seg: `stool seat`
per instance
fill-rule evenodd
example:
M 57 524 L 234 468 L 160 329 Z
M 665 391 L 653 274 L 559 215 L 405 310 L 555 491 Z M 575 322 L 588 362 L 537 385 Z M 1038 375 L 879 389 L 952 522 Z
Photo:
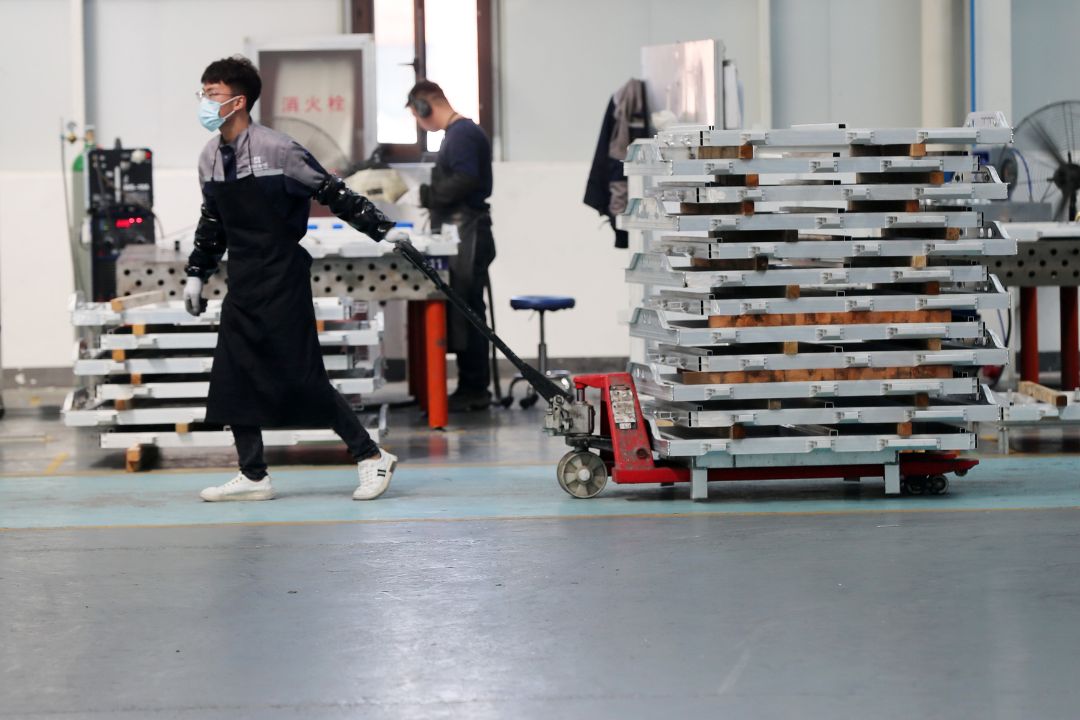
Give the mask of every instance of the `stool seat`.
M 575 298 L 564 296 L 553 296 L 525 295 L 523 296 L 512 296 L 510 303 L 511 307 L 516 310 L 554 311 L 573 308 L 575 307 Z

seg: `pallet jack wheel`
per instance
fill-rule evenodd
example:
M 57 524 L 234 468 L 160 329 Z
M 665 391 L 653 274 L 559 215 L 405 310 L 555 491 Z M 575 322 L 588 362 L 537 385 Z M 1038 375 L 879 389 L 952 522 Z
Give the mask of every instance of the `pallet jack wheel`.
M 928 478 L 921 476 L 910 476 L 902 479 L 901 488 L 902 493 L 915 496 L 922 495 L 927 491 Z
M 608 477 L 607 467 L 601 458 L 593 453 L 585 451 L 572 451 L 564 456 L 557 465 L 557 478 L 562 489 L 575 498 L 584 499 L 595 497 L 603 490 L 607 483 Z
M 927 486 L 930 493 L 936 495 L 942 495 L 948 492 L 949 480 L 945 475 L 936 475 L 929 478 Z
M 531 393 L 520 399 L 519 406 L 523 409 L 529 409 L 537 403 L 539 399 L 539 394 Z

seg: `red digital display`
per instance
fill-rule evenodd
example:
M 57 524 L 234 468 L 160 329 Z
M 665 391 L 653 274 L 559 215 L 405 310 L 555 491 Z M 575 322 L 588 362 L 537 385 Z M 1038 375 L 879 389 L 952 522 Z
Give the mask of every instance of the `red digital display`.
M 115 223 L 115 227 L 119 229 L 128 229 L 136 225 L 143 223 L 143 218 L 139 217 L 133 217 L 129 218 L 116 219 Z

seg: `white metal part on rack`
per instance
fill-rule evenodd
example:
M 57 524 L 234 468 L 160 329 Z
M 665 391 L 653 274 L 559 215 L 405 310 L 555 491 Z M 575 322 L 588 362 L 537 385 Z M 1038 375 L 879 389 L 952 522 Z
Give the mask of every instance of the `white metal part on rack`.
M 819 398 L 884 397 L 911 396 L 923 393 L 933 397 L 946 395 L 976 397 L 980 391 L 976 378 L 861 380 L 710 384 L 685 384 L 678 382 L 677 376 L 664 373 L 661 367 L 643 364 L 631 364 L 631 372 L 641 394 L 662 400 L 677 402 L 705 402 L 713 400 L 758 400 L 796 398 L 815 399 Z
M 1000 238 L 950 240 L 861 238 L 855 239 L 810 239 L 798 242 L 761 241 L 745 242 L 716 242 L 708 238 L 666 235 L 645 243 L 646 252 L 713 260 L 753 259 L 762 256 L 778 260 L 808 260 L 837 261 L 860 257 L 895 257 L 934 256 L 939 257 L 1014 254 L 1017 246 L 1015 240 Z
M 682 346 L 705 346 L 735 343 L 781 342 L 786 341 L 817 342 L 862 341 L 900 339 L 978 339 L 984 337 L 985 325 L 981 322 L 919 323 L 876 323 L 872 324 L 784 326 L 749 328 L 718 328 L 679 326 L 677 322 L 699 322 L 698 318 L 686 316 L 669 319 L 664 311 L 636 307 L 629 322 L 632 336 Z
M 217 332 L 186 332 L 184 333 L 151 333 L 139 335 L 129 334 L 107 334 L 100 337 L 99 348 L 106 351 L 117 350 L 184 350 L 213 349 L 217 345 Z M 379 345 L 382 331 L 381 326 L 346 330 L 329 330 L 318 333 L 319 342 L 322 347 L 366 347 Z
M 721 271 L 679 265 L 674 257 L 658 254 L 639 253 L 634 255 L 625 273 L 626 281 L 651 285 L 694 288 L 747 287 L 770 287 L 796 285 L 804 287 L 822 286 L 941 282 L 968 283 L 987 281 L 987 269 L 980 265 L 947 265 L 916 268 L 908 266 L 857 268 L 782 268 L 765 270 Z
M 955 182 L 935 185 L 899 184 L 878 185 L 856 184 L 763 184 L 756 186 L 712 186 L 700 181 L 683 182 L 666 180 L 647 191 L 647 196 L 666 202 L 689 203 L 734 203 L 747 201 L 773 203 L 808 203 L 821 202 L 844 203 L 855 201 L 975 200 L 982 201 L 1007 199 L 1008 187 L 1005 183 L 977 182 Z
M 842 148 L 846 146 L 917 145 L 926 144 L 945 145 L 1007 144 L 1012 142 L 1012 129 L 1004 123 L 997 127 L 899 128 L 847 128 L 840 126 L 796 126 L 780 129 L 719 130 L 709 126 L 674 126 L 661 131 L 655 136 L 659 144 L 688 147 L 694 146 L 736 147 L 745 145 L 774 148 Z
M 212 355 L 191 357 L 132 358 L 118 361 L 110 358 L 80 358 L 74 362 L 74 375 L 79 376 L 104 376 L 138 374 L 143 375 L 197 374 L 210 372 L 213 361 Z M 361 369 L 372 369 L 381 362 L 381 355 L 378 349 L 372 349 L 366 358 L 358 358 L 351 354 L 324 355 L 323 360 L 326 370 L 332 372 Z
M 78 327 L 115 327 L 127 325 L 152 325 L 157 324 L 187 326 L 217 325 L 220 321 L 222 302 L 217 300 L 208 301 L 206 310 L 199 317 L 194 317 L 185 310 L 183 302 L 176 300 L 137 307 L 118 312 L 113 310 L 109 303 L 85 302 L 77 292 L 68 303 L 73 324 Z M 349 298 L 318 297 L 314 301 L 316 320 L 333 321 L 344 321 L 352 319 L 360 307 Z
M 951 212 L 944 208 L 931 212 L 821 212 L 806 208 L 797 212 L 761 213 L 746 215 L 670 215 L 655 198 L 637 198 L 629 200 L 626 213 L 618 217 L 617 227 L 624 230 L 657 230 L 687 232 L 802 230 L 807 231 L 942 228 L 978 228 L 981 222 L 979 213 L 967 211 Z
M 192 399 L 198 398 L 205 399 L 208 395 L 209 381 L 195 382 L 150 382 L 137 385 L 118 383 L 104 383 L 96 386 L 95 396 L 97 400 L 108 401 L 142 399 L 157 400 Z M 375 392 L 381 384 L 381 377 L 351 377 L 331 378 L 331 384 L 341 393 L 347 395 L 368 395 Z
M 1002 410 L 988 389 L 982 386 L 978 404 L 961 404 L 937 398 L 934 403 L 924 407 L 898 404 L 880 405 L 847 405 L 840 408 L 823 403 L 820 407 L 787 407 L 777 410 L 758 408 L 734 409 L 710 409 L 708 404 L 675 403 L 662 401 L 647 401 L 643 407 L 646 414 L 657 420 L 660 427 L 665 423 L 688 428 L 729 428 L 735 425 L 758 427 L 805 425 L 899 424 L 911 422 L 938 423 L 953 423 L 996 422 L 1001 418 Z
M 960 347 L 937 350 L 880 350 L 861 351 L 852 346 L 833 351 L 761 354 L 710 355 L 690 349 L 663 345 L 647 357 L 654 365 L 697 372 L 732 372 L 755 371 L 902 367 L 1004 365 L 1008 360 L 1008 350 L 997 341 L 990 347 Z
M 680 291 L 662 292 L 645 301 L 645 307 L 704 318 L 711 316 L 733 316 L 804 313 L 879 312 L 899 312 L 925 310 L 1004 310 L 1010 308 L 1010 296 L 991 275 L 992 285 L 984 293 L 946 291 L 938 295 L 865 294 L 805 295 L 793 299 L 779 298 L 715 299 Z
M 669 176 L 774 175 L 811 174 L 823 176 L 858 173 L 920 173 L 943 172 L 962 173 L 973 172 L 978 169 L 977 161 L 970 156 L 896 157 L 847 157 L 811 159 L 805 158 L 768 158 L 745 160 L 695 159 L 664 156 L 673 155 L 659 148 L 635 144 L 630 146 L 623 173 L 628 176 Z
M 165 431 L 121 431 L 105 432 L 100 435 L 100 447 L 107 449 L 127 449 L 133 446 L 145 445 L 168 449 L 189 448 L 228 448 L 234 445 L 233 433 L 228 430 L 215 431 L 194 431 L 185 433 Z M 340 443 L 340 438 L 331 429 L 284 429 L 284 430 L 262 430 L 263 444 L 268 447 L 280 447 L 307 444 Z M 386 406 L 382 406 L 379 411 L 377 427 L 367 428 L 372 440 L 378 444 L 386 435 L 387 421 Z
M 715 454 L 773 456 L 771 465 L 789 464 L 795 466 L 801 463 L 797 460 L 784 463 L 776 456 L 796 456 L 813 453 L 828 453 L 832 465 L 848 462 L 843 456 L 849 454 L 871 453 L 879 451 L 968 451 L 976 448 L 976 435 L 969 433 L 958 432 L 903 436 L 898 435 L 816 436 L 800 436 L 773 438 L 721 439 L 683 439 L 662 436 L 654 442 L 654 449 L 663 457 L 697 457 Z

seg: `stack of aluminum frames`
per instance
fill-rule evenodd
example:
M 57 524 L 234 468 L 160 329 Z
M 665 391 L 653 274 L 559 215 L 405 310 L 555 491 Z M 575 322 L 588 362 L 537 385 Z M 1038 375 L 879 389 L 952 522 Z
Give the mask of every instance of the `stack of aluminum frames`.
M 1015 254 L 1015 243 L 997 226 L 983 227 L 977 204 L 1006 197 L 1007 187 L 969 152 L 972 145 L 1009 143 L 1012 131 L 1002 120 L 997 126 L 932 129 L 851 129 L 835 125 L 760 131 L 717 130 L 701 126 L 673 128 L 631 146 L 625 166 L 627 176 L 642 176 L 644 192 L 634 193 L 618 226 L 644 234 L 644 252 L 634 255 L 625 278 L 645 287 L 644 298 L 631 317 L 631 335 L 646 340 L 646 362 L 632 365 L 660 457 L 687 459 L 695 468 L 884 464 L 887 494 L 900 493 L 899 453 L 909 451 L 966 451 L 976 447 L 972 423 L 997 421 L 1001 411 L 976 375 L 980 365 L 1007 363 L 1007 350 L 979 318 L 979 311 L 1009 308 L 1009 295 L 983 265 L 961 257 Z
M 181 301 L 163 301 L 117 311 L 110 303 L 88 303 L 77 293 L 70 303 L 72 321 L 83 337 L 77 344 L 73 368 L 82 385 L 67 397 L 63 412 L 67 426 L 100 428 L 100 446 L 111 450 L 145 447 L 226 447 L 233 444 L 232 432 L 202 425 L 222 302 L 211 299 L 205 312 L 196 319 L 186 312 Z M 369 314 L 368 304 L 345 298 L 315 298 L 314 307 L 325 364 L 335 388 L 347 396 L 368 396 L 383 385 L 382 358 L 383 314 Z M 338 440 L 330 429 L 264 430 L 264 443 L 271 447 Z M 378 428 L 370 430 L 375 441 L 386 431 L 386 407 L 378 411 Z

